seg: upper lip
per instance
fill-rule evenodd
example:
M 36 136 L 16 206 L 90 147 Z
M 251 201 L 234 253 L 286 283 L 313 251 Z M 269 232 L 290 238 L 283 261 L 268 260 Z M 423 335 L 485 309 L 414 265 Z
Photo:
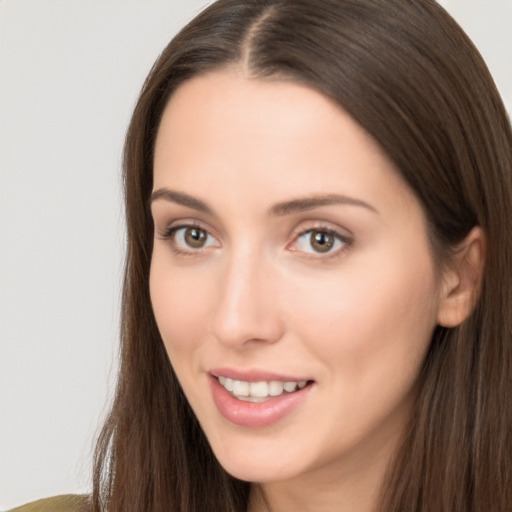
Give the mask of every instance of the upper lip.
M 281 381 L 285 382 L 294 381 L 298 382 L 312 380 L 309 378 L 304 376 L 288 375 L 272 372 L 256 369 L 246 369 L 246 370 L 231 368 L 215 368 L 208 371 L 212 376 L 217 377 L 221 376 L 241 381 L 250 382 L 275 381 Z

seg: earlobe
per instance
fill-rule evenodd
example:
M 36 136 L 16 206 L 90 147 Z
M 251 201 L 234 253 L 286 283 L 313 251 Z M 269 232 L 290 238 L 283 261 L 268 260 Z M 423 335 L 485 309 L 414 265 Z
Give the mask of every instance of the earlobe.
M 441 286 L 441 295 L 437 321 L 439 325 L 450 328 L 460 325 L 472 312 L 480 296 L 485 265 L 486 245 L 485 235 L 481 228 L 476 225 L 470 232 L 458 248 L 449 264 L 448 269 L 443 276 L 443 282 Z

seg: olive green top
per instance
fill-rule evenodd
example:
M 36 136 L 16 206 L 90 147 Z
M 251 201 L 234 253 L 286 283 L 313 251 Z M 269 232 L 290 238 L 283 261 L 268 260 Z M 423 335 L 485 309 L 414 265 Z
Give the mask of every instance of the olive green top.
M 85 495 L 63 495 L 39 500 L 13 509 L 7 512 L 81 512 L 87 510 L 88 497 Z

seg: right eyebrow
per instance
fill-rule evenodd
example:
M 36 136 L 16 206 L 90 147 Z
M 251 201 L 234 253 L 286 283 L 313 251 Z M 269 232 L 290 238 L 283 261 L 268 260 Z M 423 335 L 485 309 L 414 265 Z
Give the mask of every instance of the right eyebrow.
M 150 199 L 150 204 L 158 200 L 164 200 L 178 204 L 207 214 L 214 215 L 213 211 L 207 204 L 202 201 L 187 194 L 166 188 L 161 188 L 152 192 Z

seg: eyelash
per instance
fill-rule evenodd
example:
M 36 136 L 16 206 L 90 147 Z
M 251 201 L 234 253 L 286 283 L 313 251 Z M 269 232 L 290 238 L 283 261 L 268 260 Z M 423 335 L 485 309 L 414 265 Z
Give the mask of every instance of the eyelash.
M 293 236 L 292 242 L 287 245 L 287 248 L 293 252 L 302 252 L 306 258 L 324 260 L 337 257 L 348 250 L 354 242 L 351 238 L 341 234 L 340 232 L 324 225 L 316 225 L 302 230 Z M 171 241 L 171 250 L 176 254 L 187 256 L 197 256 L 210 246 L 196 248 L 190 247 L 186 249 L 181 248 L 176 241 L 176 235 L 180 230 L 195 229 L 216 240 L 207 229 L 197 223 L 192 222 L 185 223 L 167 228 L 164 232 L 159 234 L 159 239 Z M 311 235 L 317 233 L 333 237 L 334 243 L 340 243 L 341 246 L 334 249 L 330 248 L 324 253 L 314 250 L 310 252 L 303 250 L 290 248 L 294 245 L 297 245 L 299 240 L 306 235 Z

